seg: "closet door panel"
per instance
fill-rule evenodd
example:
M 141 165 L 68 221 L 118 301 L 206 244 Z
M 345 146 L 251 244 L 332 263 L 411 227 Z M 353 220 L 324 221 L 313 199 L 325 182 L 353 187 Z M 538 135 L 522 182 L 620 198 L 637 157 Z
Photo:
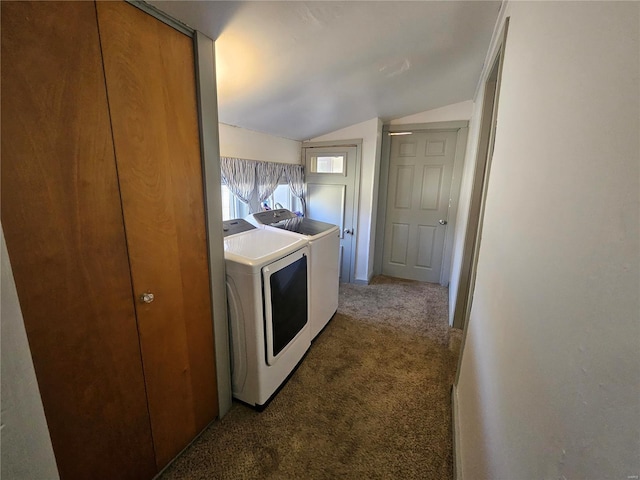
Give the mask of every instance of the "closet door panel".
M 2 2 L 1 46 L 2 94 L 1 192 L 2 222 L 44 409 L 61 479 L 151 478 L 156 471 L 130 277 L 94 3 L 81 2 Z
M 162 467 L 193 439 L 218 413 L 203 190 L 195 83 L 194 53 L 192 39 L 130 5 L 120 2 L 98 2 L 98 15 L 128 244 L 134 289 L 138 296 L 148 291 L 154 295 L 153 303 L 136 303 L 152 428 L 158 466 Z

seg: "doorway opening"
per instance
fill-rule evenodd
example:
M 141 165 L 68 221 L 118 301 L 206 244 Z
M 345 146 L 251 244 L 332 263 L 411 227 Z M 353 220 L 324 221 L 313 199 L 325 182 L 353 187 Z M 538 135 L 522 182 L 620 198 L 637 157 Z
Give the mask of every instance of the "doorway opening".
M 508 26 L 508 18 L 505 23 L 504 32 L 489 74 L 485 82 L 477 157 L 471 195 L 468 220 L 463 250 L 459 283 L 454 312 L 453 327 L 465 329 L 471 312 L 481 238 L 486 196 L 487 192 L 495 139 L 498 104 L 505 42 Z
M 312 219 L 336 225 L 340 229 L 339 279 L 342 284 L 355 282 L 356 240 L 358 232 L 357 223 L 358 215 L 360 175 L 360 158 L 362 147 L 362 140 L 344 140 L 346 141 L 314 142 L 304 142 L 302 146 L 302 160 L 305 167 L 305 178 L 306 216 Z
M 440 284 L 447 287 L 450 278 L 453 237 L 468 130 L 468 121 L 459 121 L 401 125 L 384 125 L 383 133 L 377 216 L 374 267 L 374 273 Z

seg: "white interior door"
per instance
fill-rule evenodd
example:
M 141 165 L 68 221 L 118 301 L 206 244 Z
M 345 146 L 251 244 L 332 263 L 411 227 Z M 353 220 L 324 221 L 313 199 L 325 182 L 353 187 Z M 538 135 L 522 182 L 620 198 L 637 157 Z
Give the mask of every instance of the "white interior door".
M 413 132 L 413 134 L 392 137 L 391 144 L 390 162 L 382 272 L 390 276 L 438 283 L 440 280 L 451 184 L 456 145 L 457 132 Z
M 306 216 L 313 219 L 337 225 L 340 229 L 340 282 L 349 282 L 353 280 L 354 272 L 356 223 L 355 188 L 359 165 L 357 161 L 357 147 L 353 146 L 346 147 L 305 147 L 305 154 L 306 201 L 307 205 Z

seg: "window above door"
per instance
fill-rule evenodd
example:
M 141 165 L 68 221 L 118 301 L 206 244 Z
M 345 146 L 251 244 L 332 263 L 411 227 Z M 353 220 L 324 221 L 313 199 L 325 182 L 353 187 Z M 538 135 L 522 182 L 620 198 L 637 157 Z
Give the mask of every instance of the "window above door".
M 309 163 L 310 173 L 331 174 L 346 174 L 345 169 L 346 165 L 345 158 L 346 155 L 340 154 L 338 155 L 322 155 L 312 156 Z

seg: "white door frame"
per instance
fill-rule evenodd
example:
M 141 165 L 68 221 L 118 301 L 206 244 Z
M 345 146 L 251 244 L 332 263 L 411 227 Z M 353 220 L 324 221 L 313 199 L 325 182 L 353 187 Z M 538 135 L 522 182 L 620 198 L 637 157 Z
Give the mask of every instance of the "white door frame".
M 356 147 L 356 160 L 354 186 L 353 225 L 356 235 L 352 236 L 352 244 L 350 264 L 350 271 L 348 283 L 355 283 L 355 273 L 356 259 L 358 252 L 358 237 L 360 236 L 359 219 L 360 208 L 359 207 L 361 167 L 361 160 L 363 139 L 347 139 L 345 140 L 313 141 L 308 141 L 302 142 L 301 155 L 301 163 L 304 167 L 306 164 L 305 158 L 306 148 L 319 147 L 339 148 L 350 147 Z M 306 177 L 305 179 L 305 191 L 306 189 Z
M 485 203 L 490 173 L 497 122 L 497 115 L 506 40 L 509 24 L 509 16 L 504 23 L 503 31 L 497 46 L 497 51 L 492 57 L 487 76 L 483 82 L 484 91 L 476 160 L 469 209 L 469 213 L 462 254 L 460 278 L 454 311 L 453 327 L 465 330 L 459 361 L 461 361 L 466 337 L 467 324 L 470 316 L 475 286 L 476 270 L 481 242 Z
M 466 149 L 469 121 L 461 121 L 441 122 L 399 125 L 383 125 L 383 132 L 377 210 L 377 217 L 373 274 L 382 274 L 384 238 L 390 162 L 391 138 L 389 133 L 410 131 L 415 132 L 457 132 L 453 172 L 451 183 L 450 197 L 448 213 L 448 222 L 445 237 L 440 282 L 444 287 L 449 284 L 451 269 L 451 264 L 455 226 L 464 161 Z

